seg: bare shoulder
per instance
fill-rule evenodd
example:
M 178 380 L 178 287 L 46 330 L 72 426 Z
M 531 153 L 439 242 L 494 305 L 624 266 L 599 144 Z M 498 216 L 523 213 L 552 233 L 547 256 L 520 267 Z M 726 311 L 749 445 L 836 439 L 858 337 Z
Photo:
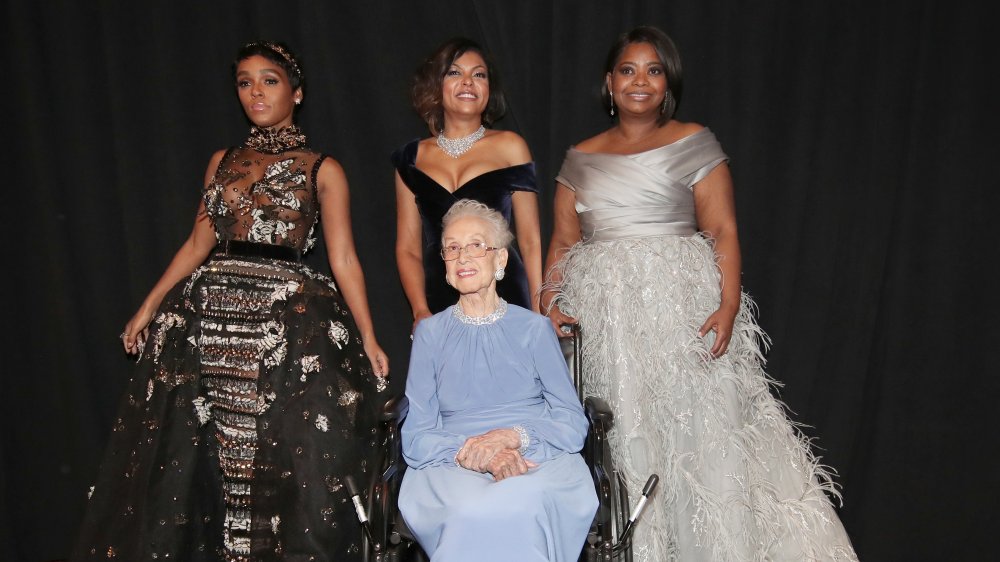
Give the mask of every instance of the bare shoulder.
M 515 132 L 503 130 L 491 130 L 486 137 L 489 141 L 492 148 L 506 160 L 509 165 L 516 165 L 528 162 L 532 159 L 529 147 L 524 139 Z
M 575 149 L 581 152 L 590 153 L 605 152 L 608 144 L 609 130 L 606 130 L 594 136 L 586 139 L 574 145 Z
M 343 175 L 343 169 L 339 162 L 334 158 L 330 156 L 325 156 L 320 166 L 319 171 L 320 175 L 327 174 L 338 174 Z
M 206 168 L 205 177 L 205 185 L 209 184 L 213 179 L 217 172 L 225 155 L 228 153 L 228 149 L 220 149 L 213 153 Z
M 665 127 L 667 135 L 675 140 L 679 140 L 697 133 L 706 128 L 702 125 L 694 122 L 683 122 L 672 120 Z
M 219 149 L 213 153 L 209 161 L 209 171 L 213 173 L 229 150 L 230 149 Z
M 342 167 L 338 161 L 332 157 L 326 156 L 321 163 L 317 173 L 316 181 L 318 188 L 321 192 L 328 188 L 346 185 L 346 176 Z

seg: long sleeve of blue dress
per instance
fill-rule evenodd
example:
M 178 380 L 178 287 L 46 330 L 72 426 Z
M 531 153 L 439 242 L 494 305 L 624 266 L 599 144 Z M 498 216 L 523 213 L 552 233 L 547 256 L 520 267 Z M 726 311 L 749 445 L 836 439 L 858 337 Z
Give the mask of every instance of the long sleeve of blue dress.
M 542 316 L 531 325 L 530 352 L 540 381 L 548 415 L 518 424 L 526 429 L 531 442 L 525 453 L 524 457 L 537 462 L 552 458 L 562 453 L 575 453 L 581 451 L 588 429 L 587 420 L 568 371 L 568 367 L 551 324 Z
M 435 360 L 434 345 L 429 322 L 424 321 L 418 324 L 415 330 L 405 394 L 409 402 L 409 412 L 401 430 L 404 457 L 409 467 L 420 468 L 427 466 L 455 465 L 454 458 L 468 436 L 454 433 L 444 430 L 437 391 L 437 373 L 439 368 Z

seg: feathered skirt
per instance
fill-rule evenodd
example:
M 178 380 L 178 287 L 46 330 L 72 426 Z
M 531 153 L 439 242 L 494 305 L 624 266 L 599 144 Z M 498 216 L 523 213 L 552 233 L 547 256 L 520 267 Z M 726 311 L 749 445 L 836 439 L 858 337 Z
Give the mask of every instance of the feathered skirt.
M 584 394 L 607 398 L 617 418 L 609 439 L 617 469 L 624 475 L 631 498 L 636 498 L 650 473 L 657 473 L 661 479 L 652 504 L 636 529 L 635 560 L 658 562 L 667 561 L 856 560 L 855 552 L 828 498 L 840 496 L 828 468 L 821 465 L 771 389 L 777 384 L 764 372 L 762 349 L 770 342 L 755 321 L 753 300 L 743 295 L 727 354 L 715 360 L 710 355 L 715 333 L 700 337 L 697 331 L 720 304 L 720 273 L 711 241 L 701 235 L 652 237 L 576 244 L 558 262 L 557 303 L 564 312 L 577 318 L 583 331 Z

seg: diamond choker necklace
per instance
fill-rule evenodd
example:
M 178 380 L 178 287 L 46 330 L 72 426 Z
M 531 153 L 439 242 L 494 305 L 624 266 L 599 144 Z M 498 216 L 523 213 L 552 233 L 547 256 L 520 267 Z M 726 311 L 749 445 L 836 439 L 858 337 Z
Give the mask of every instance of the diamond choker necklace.
M 506 301 L 501 298 L 498 301 L 497 309 L 493 312 L 485 316 L 479 317 L 471 317 L 465 314 L 461 307 L 461 303 L 453 306 L 452 311 L 453 316 L 461 322 L 468 325 L 485 325 L 494 324 L 504 316 L 508 308 Z
M 478 129 L 468 136 L 456 139 L 448 139 L 443 134 L 439 134 L 436 139 L 437 144 L 442 150 L 453 158 L 457 158 L 469 150 L 478 141 L 484 137 L 485 133 L 485 128 L 482 124 Z

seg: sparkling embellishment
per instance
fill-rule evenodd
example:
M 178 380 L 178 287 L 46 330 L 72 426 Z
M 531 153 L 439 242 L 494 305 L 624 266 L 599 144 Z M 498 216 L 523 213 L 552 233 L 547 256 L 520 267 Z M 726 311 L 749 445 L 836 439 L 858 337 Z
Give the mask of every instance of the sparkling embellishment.
M 522 425 L 516 425 L 511 428 L 518 433 L 520 441 L 520 445 L 518 451 L 522 456 L 526 453 L 528 448 L 530 445 L 530 438 L 527 431 Z
M 278 129 L 251 127 L 250 134 L 244 144 L 248 148 L 262 153 L 277 154 L 287 150 L 301 147 L 306 144 L 306 137 L 297 126 L 293 125 Z
M 495 311 L 485 316 L 479 317 L 471 317 L 465 314 L 462 310 L 460 304 L 457 304 L 452 307 L 452 313 L 454 317 L 463 323 L 469 325 L 487 325 L 495 323 L 504 316 L 507 310 L 507 304 L 505 300 L 500 297 L 498 305 Z
M 349 334 L 345 326 L 340 321 L 332 322 L 328 330 L 328 335 L 330 339 L 339 349 L 343 349 L 343 344 L 348 343 Z
M 485 133 L 485 127 L 481 125 L 478 129 L 468 136 L 455 139 L 446 138 L 443 134 L 439 134 L 436 139 L 436 143 L 445 153 L 454 158 L 458 158 L 469 150 L 478 141 L 484 137 Z

